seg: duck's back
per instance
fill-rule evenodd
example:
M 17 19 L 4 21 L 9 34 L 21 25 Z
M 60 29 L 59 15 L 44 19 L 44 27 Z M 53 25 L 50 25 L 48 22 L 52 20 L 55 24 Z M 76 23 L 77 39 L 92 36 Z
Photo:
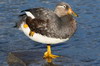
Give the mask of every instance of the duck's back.
M 58 20 L 58 16 L 51 10 L 46 8 L 41 7 L 39 8 L 34 8 L 21 11 L 23 12 L 27 12 L 27 11 L 32 13 L 32 14 L 36 19 L 40 19 L 46 21 L 48 19 L 53 21 L 57 21 Z M 54 18 L 55 18 L 55 19 L 54 20 Z

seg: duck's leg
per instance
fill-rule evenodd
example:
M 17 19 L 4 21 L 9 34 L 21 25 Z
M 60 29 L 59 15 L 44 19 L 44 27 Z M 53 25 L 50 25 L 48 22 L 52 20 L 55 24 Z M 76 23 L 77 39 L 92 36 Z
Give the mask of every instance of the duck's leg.
M 51 47 L 49 43 L 47 46 L 47 50 L 44 54 L 44 58 L 48 61 L 46 62 L 52 62 L 52 59 L 59 57 L 60 56 L 54 55 L 51 53 Z
M 34 32 L 30 30 L 29 36 L 33 36 L 34 34 Z M 23 27 L 26 28 L 29 26 L 26 24 L 24 24 Z

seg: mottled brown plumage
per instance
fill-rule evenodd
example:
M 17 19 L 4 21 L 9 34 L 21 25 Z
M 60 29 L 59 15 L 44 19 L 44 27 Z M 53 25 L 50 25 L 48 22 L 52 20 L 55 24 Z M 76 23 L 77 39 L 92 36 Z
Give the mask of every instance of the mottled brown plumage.
M 19 15 L 22 17 L 21 21 L 22 21 L 24 20 L 28 25 L 30 29 L 30 30 L 45 36 L 55 38 L 65 39 L 71 37 L 72 35 L 76 30 L 76 21 L 71 14 L 68 14 L 66 13 L 71 7 L 67 4 L 63 2 L 59 4 L 56 6 L 56 7 L 54 12 L 46 8 L 40 7 L 41 8 L 36 8 L 28 9 L 21 12 L 23 12 L 28 11 L 32 13 L 35 17 L 35 19 L 33 19 L 25 14 Z M 61 10 L 58 9 L 63 9 Z M 61 11 L 63 10 L 64 12 Z

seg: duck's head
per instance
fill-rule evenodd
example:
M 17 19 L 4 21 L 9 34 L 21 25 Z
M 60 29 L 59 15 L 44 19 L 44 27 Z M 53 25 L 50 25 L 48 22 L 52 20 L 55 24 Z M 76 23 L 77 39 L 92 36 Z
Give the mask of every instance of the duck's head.
M 59 2 L 61 3 L 58 3 L 55 9 L 55 13 L 60 17 L 68 15 L 68 14 L 71 15 L 78 17 L 78 15 L 74 12 L 69 4 L 64 2 Z

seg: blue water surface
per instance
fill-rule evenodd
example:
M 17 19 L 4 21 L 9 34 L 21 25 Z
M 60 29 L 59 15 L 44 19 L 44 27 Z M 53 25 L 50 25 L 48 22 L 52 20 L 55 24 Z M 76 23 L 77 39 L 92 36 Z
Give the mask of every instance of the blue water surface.
M 59 2 L 63 1 L 69 3 L 72 7 L 73 10 L 78 13 L 79 17 L 77 18 L 76 19 L 78 23 L 78 27 L 76 32 L 72 38 L 68 41 L 67 42 L 56 45 L 52 45 L 52 50 L 54 54 L 60 55 L 66 57 L 62 59 L 57 59 L 59 60 L 55 63 L 62 66 L 100 66 L 100 0 L 0 0 L 0 66 L 8 66 L 7 61 L 7 59 L 6 61 L 9 52 L 15 51 L 32 50 L 38 50 L 45 51 L 47 46 L 40 43 L 34 42 L 24 35 L 23 32 L 22 32 L 17 29 L 12 27 L 15 25 L 15 24 L 19 19 L 18 15 L 20 15 L 20 11 L 26 9 L 37 7 L 43 6 L 41 7 L 49 8 L 53 10 L 54 9 L 56 4 Z M 37 65 L 40 66 L 41 66 L 41 64 Z M 34 66 L 36 66 L 35 64 Z

